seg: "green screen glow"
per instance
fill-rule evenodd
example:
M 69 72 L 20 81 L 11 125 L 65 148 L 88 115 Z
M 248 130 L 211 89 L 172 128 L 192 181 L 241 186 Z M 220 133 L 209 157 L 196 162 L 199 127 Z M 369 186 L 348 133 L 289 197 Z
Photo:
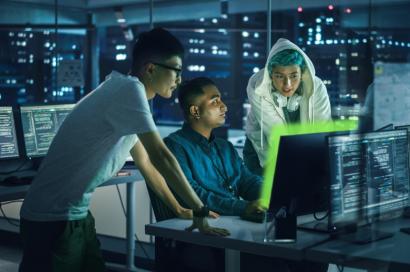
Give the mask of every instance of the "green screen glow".
M 261 192 L 261 206 L 268 209 L 270 202 L 270 198 L 273 185 L 279 148 L 280 138 L 281 136 L 320 133 L 356 130 L 358 122 L 350 120 L 339 120 L 341 121 L 326 122 L 310 124 L 291 124 L 274 126 L 271 131 L 269 142 L 269 147 L 267 159 L 265 163 L 264 176 L 264 180 Z

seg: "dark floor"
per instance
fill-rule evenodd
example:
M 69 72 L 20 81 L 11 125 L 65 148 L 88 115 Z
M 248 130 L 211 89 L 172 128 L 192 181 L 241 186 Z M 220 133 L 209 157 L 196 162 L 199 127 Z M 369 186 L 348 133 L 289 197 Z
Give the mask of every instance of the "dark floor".
M 18 265 L 20 261 L 21 255 L 21 249 L 15 246 L 11 245 L 0 245 L 0 272 L 17 272 L 18 270 Z M 147 270 L 139 268 L 138 267 L 136 271 L 140 272 L 144 272 L 153 271 L 151 270 Z M 115 271 L 110 269 L 109 271 Z
M 9 244 L 4 244 L 3 241 L 0 245 L 0 272 L 11 272 L 18 271 L 18 264 L 21 258 L 21 249 L 15 245 Z
M 18 234 L 11 232 L 0 230 L 0 272 L 14 272 L 18 271 L 18 266 L 21 258 L 22 252 L 19 240 Z M 113 251 L 103 250 L 103 254 L 108 264 L 108 268 L 110 268 L 109 263 L 113 263 L 121 265 L 125 265 L 125 255 L 121 253 L 124 243 L 121 239 L 106 237 L 100 237 L 100 240 L 104 248 L 111 247 Z M 140 272 L 145 272 L 152 271 L 154 264 L 152 258 L 152 246 L 148 244 L 143 244 L 145 253 L 142 254 L 148 254 L 149 259 L 145 258 L 145 256 L 140 257 L 136 255 L 135 262 L 138 266 L 136 271 Z M 141 248 L 137 243 L 136 248 L 137 253 L 142 252 Z M 107 271 L 116 271 L 113 268 Z

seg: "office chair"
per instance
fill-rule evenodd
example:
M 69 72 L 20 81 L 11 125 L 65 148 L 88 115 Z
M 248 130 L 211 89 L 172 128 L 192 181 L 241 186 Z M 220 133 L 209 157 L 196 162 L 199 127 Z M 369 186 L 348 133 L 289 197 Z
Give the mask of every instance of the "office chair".
M 201 246 L 197 245 L 160 237 L 155 237 L 155 263 L 156 271 L 186 271 L 199 272 L 224 271 L 225 263 L 224 249 Z M 169 208 L 165 204 L 147 185 L 147 188 L 151 203 L 157 222 L 173 218 L 176 218 L 176 214 Z M 175 194 L 174 194 L 179 202 L 185 207 L 187 207 L 181 199 Z M 187 225 L 191 223 L 191 221 L 187 221 Z

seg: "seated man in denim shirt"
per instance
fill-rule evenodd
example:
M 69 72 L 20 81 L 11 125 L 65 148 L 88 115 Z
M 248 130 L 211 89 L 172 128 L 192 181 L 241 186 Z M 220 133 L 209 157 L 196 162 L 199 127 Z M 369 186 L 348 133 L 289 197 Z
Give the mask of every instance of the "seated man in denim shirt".
M 165 143 L 176 158 L 189 182 L 202 201 L 212 210 L 223 215 L 246 215 L 259 212 L 262 210 L 258 204 L 259 195 L 262 181 L 261 177 L 251 173 L 246 167 L 231 143 L 224 139 L 216 137 L 212 134 L 213 129 L 220 127 L 225 123 L 227 108 L 221 99 L 221 95 L 214 82 L 207 78 L 200 77 L 184 83 L 179 88 L 179 102 L 184 113 L 185 122 L 182 128 L 164 139 Z M 327 271 L 327 264 L 318 264 L 307 262 L 299 262 L 241 253 L 242 269 L 248 271 L 252 269 L 261 270 L 271 270 L 283 272 L 320 272 Z M 192 248 L 188 248 L 193 252 Z
M 165 143 L 177 159 L 183 171 L 191 185 L 202 201 L 212 210 L 224 215 L 245 215 L 261 211 L 258 201 L 262 181 L 261 177 L 253 174 L 248 170 L 232 144 L 224 139 L 215 137 L 212 133 L 213 129 L 222 126 L 225 122 L 227 108 L 221 99 L 221 95 L 214 82 L 207 78 L 200 77 L 182 84 L 179 88 L 179 101 L 185 117 L 185 122 L 182 128 L 164 139 Z

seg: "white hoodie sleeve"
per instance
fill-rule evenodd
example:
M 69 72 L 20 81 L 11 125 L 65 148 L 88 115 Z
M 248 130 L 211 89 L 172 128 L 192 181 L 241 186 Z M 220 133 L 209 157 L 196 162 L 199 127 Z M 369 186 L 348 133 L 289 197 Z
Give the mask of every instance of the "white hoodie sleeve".
M 261 166 L 263 166 L 267 156 L 268 146 L 268 140 L 273 126 L 277 124 L 282 124 L 286 121 L 280 115 L 271 98 L 259 95 L 255 93 L 255 88 L 259 87 L 258 83 L 263 74 L 263 70 L 262 70 L 250 78 L 247 88 L 248 100 L 251 105 L 251 113 L 248 117 L 246 131 L 247 129 L 247 135 L 252 143 L 254 148 L 258 155 Z
M 312 98 L 313 102 L 313 122 L 331 120 L 331 109 L 330 102 L 326 87 L 322 80 L 317 77 L 315 77 L 315 85 L 316 87 Z

